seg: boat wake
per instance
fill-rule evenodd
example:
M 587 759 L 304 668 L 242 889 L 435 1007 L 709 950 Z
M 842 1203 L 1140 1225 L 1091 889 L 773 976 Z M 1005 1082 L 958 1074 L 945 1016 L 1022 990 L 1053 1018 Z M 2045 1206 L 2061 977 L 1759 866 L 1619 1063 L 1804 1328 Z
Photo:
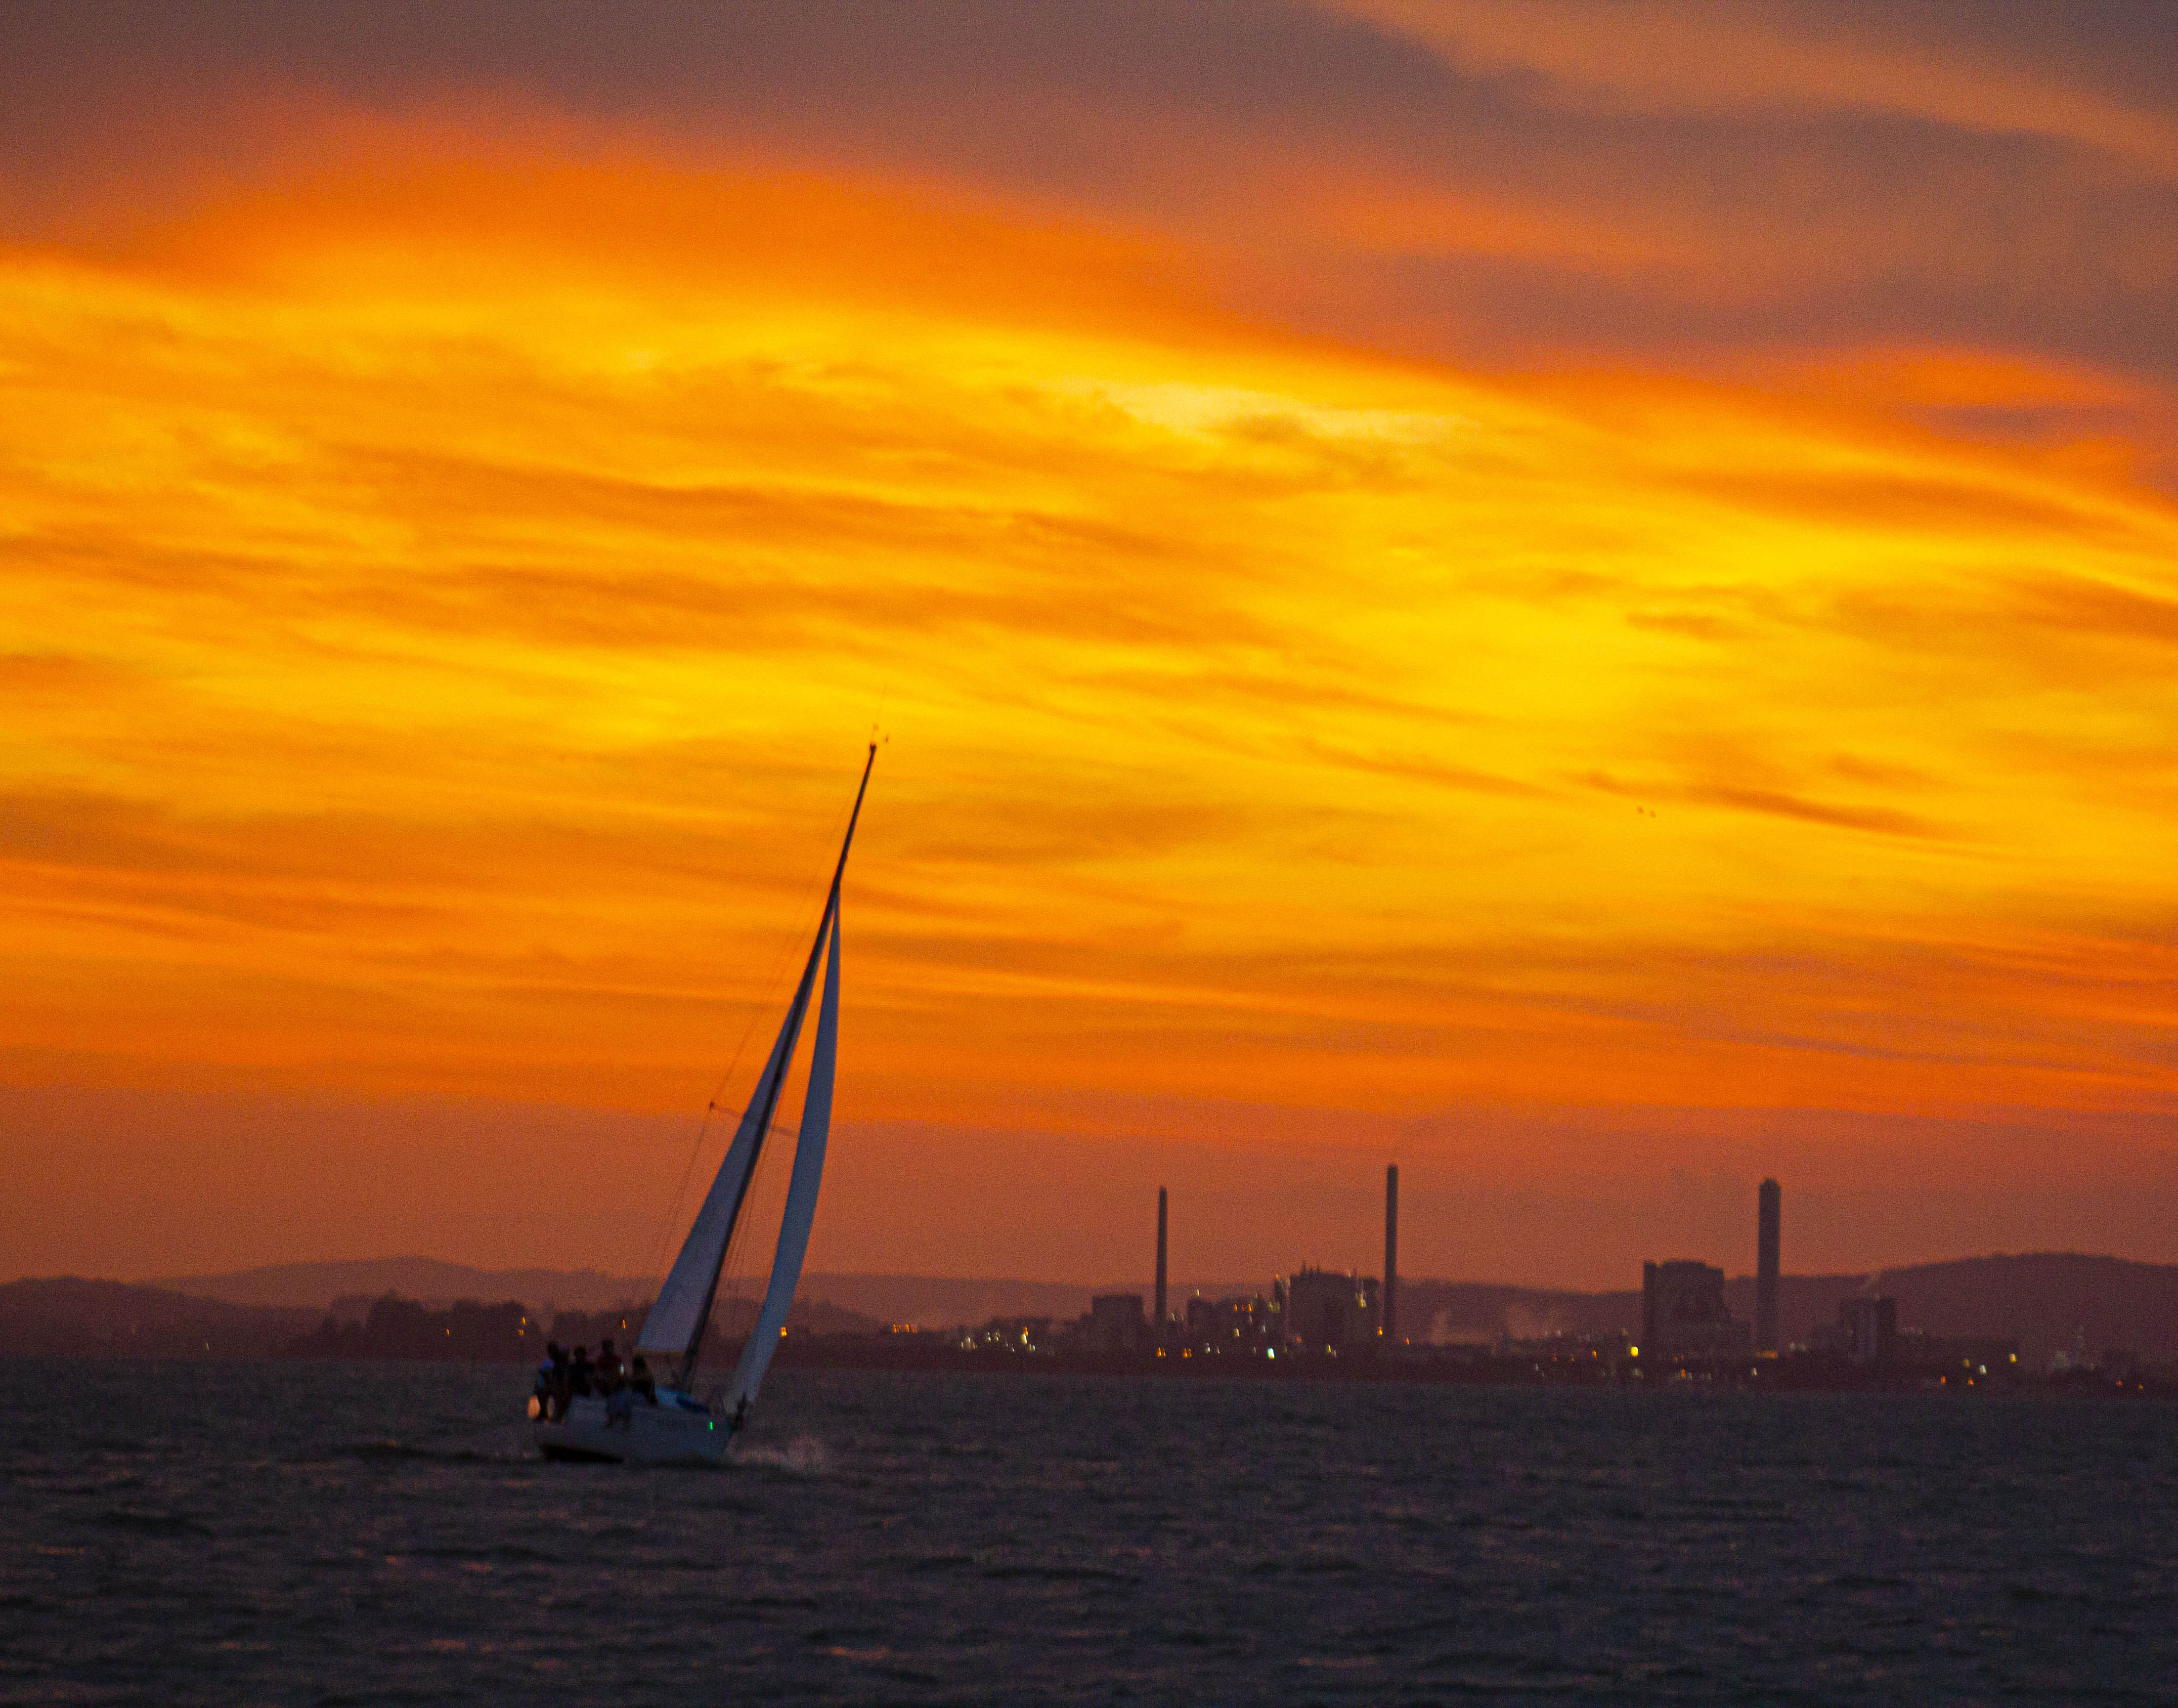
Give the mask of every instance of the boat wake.
M 832 1468 L 831 1455 L 823 1442 L 813 1437 L 805 1436 L 796 1438 L 783 1448 L 749 1447 L 741 1449 L 736 1456 L 737 1462 L 745 1465 L 785 1471 L 796 1475 L 815 1476 L 828 1475 Z

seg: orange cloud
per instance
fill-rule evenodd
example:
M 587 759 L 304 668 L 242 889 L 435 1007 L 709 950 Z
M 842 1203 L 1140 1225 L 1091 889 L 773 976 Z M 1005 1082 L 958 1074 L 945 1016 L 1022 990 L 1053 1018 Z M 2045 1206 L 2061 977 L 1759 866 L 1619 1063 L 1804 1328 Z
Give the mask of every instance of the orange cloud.
M 531 1098 L 654 1113 L 698 1107 L 806 917 L 865 727 L 889 730 L 849 900 L 849 1120 L 1138 1138 L 1142 1109 L 1268 1109 L 1308 1132 L 1417 1131 L 1464 1106 L 1705 1110 L 2120 1117 L 2173 1107 L 2170 781 L 2178 515 L 2153 491 L 2026 450 L 1962 442 L 1897 417 L 1898 400 L 2095 399 L 2095 386 L 1924 352 L 1881 397 L 1842 387 L 1802 399 L 1622 371 L 1496 382 L 1249 319 L 1199 286 L 1190 252 L 877 179 L 645 160 L 523 162 L 425 130 L 162 216 L 0 254 L 0 512 L 7 532 L 0 853 L 14 906 L 0 1008 L 17 1079 L 162 1086 L 198 1078 L 303 1095 Z M 1515 1181 L 1540 1167 L 1508 1141 L 1497 1165 Z M 1600 1118 L 1563 1155 L 1610 1154 Z

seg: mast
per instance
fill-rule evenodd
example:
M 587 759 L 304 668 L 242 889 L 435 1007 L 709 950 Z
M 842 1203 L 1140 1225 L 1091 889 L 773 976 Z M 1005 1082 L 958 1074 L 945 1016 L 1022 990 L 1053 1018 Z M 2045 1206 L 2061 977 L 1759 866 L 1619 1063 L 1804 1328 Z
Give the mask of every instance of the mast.
M 722 1231 L 718 1234 L 699 1307 L 683 1347 L 673 1384 L 686 1392 L 696 1368 L 728 1252 L 772 1121 L 828 940 L 836 946 L 836 919 L 845 865 L 873 765 L 877 743 L 871 743 L 825 904 L 805 969 L 763 1076 L 714 1184 L 714 1195 L 725 1185 L 739 1150 L 744 1153 Z M 708 1201 L 682 1251 L 681 1261 L 692 1254 L 711 1205 Z M 837 947 L 826 997 L 836 1005 Z M 651 1320 L 658 1319 L 675 1277 L 670 1275 Z M 648 1322 L 642 1340 L 650 1340 Z

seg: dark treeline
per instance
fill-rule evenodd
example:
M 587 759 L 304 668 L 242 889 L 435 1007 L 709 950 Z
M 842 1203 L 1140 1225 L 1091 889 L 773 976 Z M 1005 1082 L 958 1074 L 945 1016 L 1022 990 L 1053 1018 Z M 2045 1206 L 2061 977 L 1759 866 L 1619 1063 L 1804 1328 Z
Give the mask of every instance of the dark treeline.
M 548 1340 L 594 1348 L 607 1336 L 625 1346 L 643 1321 L 644 1306 L 597 1312 L 560 1312 L 544 1323 L 517 1300 L 490 1304 L 462 1300 L 439 1311 L 392 1293 L 374 1301 L 360 1321 L 327 1315 L 315 1331 L 287 1344 L 286 1355 L 302 1357 L 439 1359 L 472 1361 L 534 1362 L 543 1360 Z
M 370 1301 L 359 1318 L 342 1312 L 327 1314 L 315 1330 L 285 1344 L 285 1356 L 298 1357 L 440 1359 L 468 1361 L 537 1362 L 544 1359 L 548 1341 L 595 1351 L 608 1337 L 624 1352 L 631 1349 L 650 1308 L 648 1300 L 597 1312 L 557 1311 L 546 1319 L 516 1300 L 490 1304 L 461 1300 L 441 1310 L 391 1292 Z M 736 1355 L 756 1315 L 754 1301 L 734 1298 L 720 1300 L 706 1342 L 705 1358 L 711 1363 Z M 879 1325 L 820 1301 L 812 1307 L 798 1304 L 791 1319 L 798 1333 L 867 1334 Z
M 373 1358 L 446 1359 L 473 1361 L 528 1361 L 534 1355 L 541 1357 L 544 1336 L 529 1320 L 527 1307 L 514 1300 L 491 1305 L 462 1300 L 441 1311 L 432 1311 L 420 1302 L 389 1294 L 372 1302 L 364 1319 L 342 1321 L 329 1314 L 314 1333 L 291 1342 L 286 1349 L 289 1356 Z
M 272 1356 L 310 1323 L 310 1312 L 290 1308 L 247 1306 L 194 1297 L 154 1287 L 72 1277 L 25 1280 L 0 1286 L 0 1356 L 96 1356 L 260 1358 Z

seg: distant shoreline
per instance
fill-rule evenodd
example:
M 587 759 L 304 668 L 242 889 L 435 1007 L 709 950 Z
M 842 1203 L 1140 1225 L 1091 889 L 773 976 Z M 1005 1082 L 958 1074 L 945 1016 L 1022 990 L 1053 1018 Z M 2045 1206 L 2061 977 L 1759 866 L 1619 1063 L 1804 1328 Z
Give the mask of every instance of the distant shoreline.
M 522 1360 L 540 1356 L 545 1336 L 594 1345 L 608 1334 L 624 1346 L 639 1329 L 647 1293 L 599 1272 L 484 1271 L 419 1258 L 289 1266 L 164 1288 L 71 1276 L 0 1284 L 0 1356 L 44 1354 L 265 1357 L 309 1340 L 326 1353 Z M 1872 1295 L 1895 1296 L 1901 1335 L 2014 1342 L 2022 1367 L 2044 1371 L 2061 1352 L 2071 1361 L 2178 1368 L 2178 1268 L 2071 1253 L 1984 1257 L 1862 1275 L 1783 1275 L 1778 1300 L 1781 1343 L 1819 1345 L 1847 1301 Z M 920 1328 L 923 1358 L 936 1346 L 999 1322 L 1033 1328 L 1037 1342 L 1062 1339 L 1088 1304 L 1087 1290 L 1047 1284 L 856 1274 L 807 1274 L 788 1324 L 794 1340 L 896 1342 L 898 1328 Z M 1631 1336 L 1641 1323 L 1639 1293 L 1582 1294 L 1401 1276 L 1398 1327 L 1431 1357 L 1456 1357 L 1458 1346 L 1536 1345 Z M 722 1340 L 746 1331 L 754 1303 L 736 1295 L 721 1298 L 715 1328 Z M 1744 1323 L 1753 1317 L 1753 1281 L 1734 1278 L 1723 1289 L 1731 1317 Z M 1174 1316 L 1183 1323 L 1196 1287 L 1176 1285 L 1168 1293 Z M 863 1345 L 850 1356 L 876 1367 L 911 1355 Z M 401 1320 L 369 1323 L 375 1307 L 397 1299 Z M 1200 1287 L 1205 1300 L 1244 1293 L 1234 1285 Z M 194 1289 L 216 1284 L 248 1296 L 222 1298 Z M 1149 1304 L 1147 1286 L 1111 1289 Z M 378 1282 L 375 1291 L 326 1291 Z
M 1156 1382 L 1475 1386 L 1627 1393 L 1869 1394 L 2178 1400 L 2178 1372 L 2141 1371 L 2120 1377 L 2095 1370 L 2011 1373 L 1986 1379 L 1955 1379 L 1916 1366 L 1865 1367 L 1816 1359 L 1756 1361 L 1742 1357 L 1658 1361 L 1638 1374 L 1624 1366 L 1599 1371 L 1590 1361 L 1571 1356 L 1551 1359 L 1482 1348 L 1409 1348 L 1389 1354 L 1289 1358 L 1019 1355 L 964 1348 L 932 1335 L 933 1345 L 903 1345 L 910 1337 L 790 1336 L 774 1361 L 779 1369 L 967 1375 L 998 1378 L 1112 1378 Z M 165 1353 L 146 1350 L 45 1351 L 14 1355 L 28 1359 L 77 1361 L 405 1366 L 423 1373 L 453 1364 L 506 1370 L 511 1395 L 522 1387 L 530 1366 L 526 1359 L 362 1353 L 345 1356 L 301 1351 Z M 740 1343 L 720 1345 L 714 1372 L 730 1371 Z

